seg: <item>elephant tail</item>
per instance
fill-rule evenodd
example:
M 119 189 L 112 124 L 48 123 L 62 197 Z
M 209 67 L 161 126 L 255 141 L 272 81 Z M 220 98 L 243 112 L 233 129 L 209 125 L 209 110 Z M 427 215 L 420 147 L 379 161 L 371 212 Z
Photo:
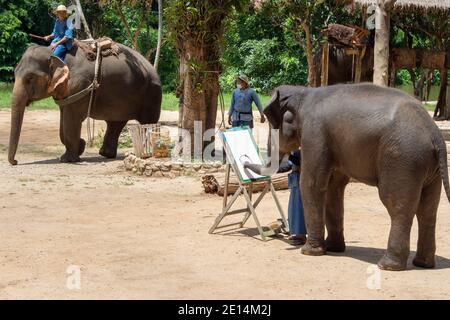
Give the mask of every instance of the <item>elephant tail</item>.
M 448 168 L 447 153 L 447 149 L 445 141 L 441 135 L 440 140 L 436 145 L 436 149 L 437 155 L 439 162 L 439 169 L 440 173 L 448 200 L 449 200 L 450 203 L 450 188 L 449 179 Z

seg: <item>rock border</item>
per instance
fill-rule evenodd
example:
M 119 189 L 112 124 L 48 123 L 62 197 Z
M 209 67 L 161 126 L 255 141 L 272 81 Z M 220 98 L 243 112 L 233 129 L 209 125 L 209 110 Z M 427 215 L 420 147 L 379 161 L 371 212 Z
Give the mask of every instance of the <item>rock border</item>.
M 202 176 L 208 174 L 212 174 L 225 171 L 225 166 L 219 161 L 208 163 L 195 163 L 179 161 L 172 161 L 171 159 L 157 158 L 151 158 L 143 159 L 138 157 L 133 154 L 126 154 L 124 161 L 123 159 L 125 169 L 139 176 L 162 178 L 171 178 L 171 179 L 182 176 Z

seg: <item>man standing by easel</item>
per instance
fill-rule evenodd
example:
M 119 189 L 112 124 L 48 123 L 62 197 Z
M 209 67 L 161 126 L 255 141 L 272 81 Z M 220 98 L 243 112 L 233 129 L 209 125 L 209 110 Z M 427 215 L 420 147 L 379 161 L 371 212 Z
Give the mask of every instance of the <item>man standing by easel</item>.
M 261 117 L 261 123 L 265 123 L 265 117 L 263 113 L 263 108 L 259 98 L 255 90 L 249 86 L 249 80 L 247 76 L 243 75 L 238 75 L 236 79 L 237 87 L 233 92 L 232 96 L 231 105 L 229 110 L 229 114 L 228 123 L 234 127 L 238 127 L 247 126 L 251 128 L 254 126 L 253 119 L 252 108 L 252 104 L 255 103 L 260 113 Z

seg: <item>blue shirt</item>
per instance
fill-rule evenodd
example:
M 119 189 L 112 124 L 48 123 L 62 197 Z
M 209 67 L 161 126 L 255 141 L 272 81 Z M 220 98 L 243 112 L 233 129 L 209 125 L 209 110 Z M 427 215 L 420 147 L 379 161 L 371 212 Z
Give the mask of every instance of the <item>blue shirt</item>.
M 244 89 L 246 90 L 236 89 L 234 90 L 232 96 L 231 106 L 229 110 L 229 115 L 231 115 L 233 121 L 253 121 L 252 108 L 252 103 L 254 102 L 261 114 L 263 110 L 262 106 L 258 96 L 255 90 L 251 88 Z
M 68 27 L 67 24 L 67 18 L 65 21 L 61 21 L 58 19 L 56 19 L 54 29 L 52 34 L 55 38 L 53 39 L 52 44 L 57 42 L 63 39 L 63 38 L 67 38 L 69 40 L 64 44 L 69 51 L 72 48 L 73 36 L 73 29 Z

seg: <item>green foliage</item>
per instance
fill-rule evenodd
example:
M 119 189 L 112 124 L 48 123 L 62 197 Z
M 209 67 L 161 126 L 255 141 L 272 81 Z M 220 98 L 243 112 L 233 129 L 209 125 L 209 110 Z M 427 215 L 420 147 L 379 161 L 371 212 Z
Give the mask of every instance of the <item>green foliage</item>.
M 293 39 L 292 35 L 276 22 L 280 17 L 264 10 L 260 11 L 250 11 L 234 14 L 227 25 L 225 36 L 225 49 L 222 56 L 222 62 L 224 69 L 221 79 L 221 87 L 228 91 L 232 90 L 235 85 L 235 78 L 238 73 L 244 73 L 251 78 L 252 85 L 260 92 L 267 93 L 275 87 L 282 84 L 305 84 L 307 77 L 306 59 L 303 50 Z
M 145 1 L 147 2 L 128 0 L 110 0 L 106 1 L 87 1 L 83 8 L 88 23 L 92 26 L 94 37 L 107 36 L 130 47 L 134 47 L 133 39 L 139 29 L 137 40 L 137 50 L 153 63 L 156 51 L 158 26 L 157 7 L 157 1 Z M 178 58 L 172 44 L 168 41 L 163 41 L 161 52 L 161 58 L 158 70 L 162 83 L 164 91 L 174 91 L 176 87 L 178 63 Z M 118 8 L 112 4 L 118 4 L 131 34 L 129 34 L 119 16 Z M 167 26 L 164 22 L 163 34 L 168 34 Z
M 11 81 L 13 78 L 14 67 L 17 63 L 28 42 L 28 35 L 23 31 L 32 26 L 28 16 L 28 11 L 33 7 L 33 1 L 29 0 L 21 0 L 13 2 L 9 0 L 0 0 L 0 81 Z
M 281 84 L 307 84 L 307 63 L 305 47 L 305 30 L 302 23 L 309 21 L 314 53 L 321 41 L 320 30 L 330 23 L 361 25 L 361 12 L 348 12 L 340 0 L 266 0 L 263 7 L 257 11 L 251 7 L 248 0 L 165 0 L 164 4 L 165 36 L 162 49 L 159 71 L 165 92 L 175 91 L 177 83 L 179 58 L 176 50 L 186 44 L 185 40 L 191 37 L 197 42 L 213 47 L 214 54 L 206 58 L 211 64 L 222 64 L 221 85 L 226 92 L 234 88 L 236 74 L 245 73 L 251 78 L 253 86 L 260 92 L 267 92 Z M 27 33 L 46 35 L 52 31 L 54 21 L 51 11 L 58 3 L 73 4 L 74 0 L 0 0 L 0 81 L 13 81 L 14 69 L 22 54 L 30 43 Z M 95 37 L 108 36 L 118 42 L 133 46 L 133 42 L 112 2 L 119 3 L 132 35 L 141 28 L 137 41 L 139 51 L 153 62 L 157 39 L 157 1 L 119 0 L 87 0 L 82 2 L 85 15 Z M 405 11 L 392 15 L 392 47 L 427 48 L 437 50 L 450 47 L 450 38 L 448 13 L 431 12 L 427 14 Z M 410 84 L 411 80 L 408 71 L 400 71 L 396 81 L 400 85 Z M 211 69 L 194 60 L 189 64 L 193 70 Z M 439 84 L 439 76 L 434 72 L 433 84 Z M 144 25 L 139 24 L 144 13 Z M 216 36 L 224 33 L 224 38 Z M 77 34 L 82 37 L 83 32 Z
M 13 88 L 13 84 L 9 83 L 0 83 L 0 109 L 10 109 L 11 97 Z M 26 109 L 28 110 L 59 110 L 59 107 L 55 103 L 51 97 L 46 99 L 34 102 Z M 174 111 L 178 110 L 178 106 L 179 102 L 175 95 L 171 93 L 164 93 L 163 96 L 162 106 L 162 110 L 167 110 Z M 228 98 L 231 99 L 231 97 Z
M 169 38 L 176 49 L 178 54 L 181 58 L 185 62 L 193 84 L 197 92 L 201 92 L 206 83 L 215 83 L 217 80 L 217 72 L 221 71 L 220 58 L 223 45 L 224 28 L 225 20 L 232 13 L 234 9 L 242 10 L 248 2 L 247 0 L 213 0 L 209 1 L 197 0 L 168 0 L 166 3 L 165 16 L 169 26 Z

